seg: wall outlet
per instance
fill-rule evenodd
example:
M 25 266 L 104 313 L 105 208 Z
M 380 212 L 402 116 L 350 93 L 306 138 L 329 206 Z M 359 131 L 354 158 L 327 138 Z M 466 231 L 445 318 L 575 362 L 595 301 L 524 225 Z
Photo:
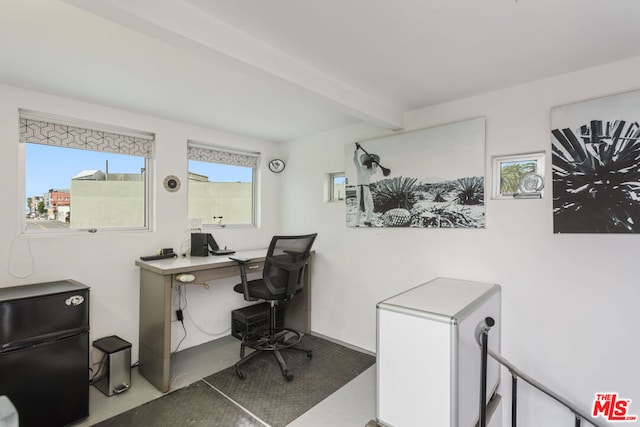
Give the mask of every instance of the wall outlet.
M 187 227 L 190 232 L 201 232 L 202 230 L 202 219 L 200 218 L 188 218 L 188 223 Z

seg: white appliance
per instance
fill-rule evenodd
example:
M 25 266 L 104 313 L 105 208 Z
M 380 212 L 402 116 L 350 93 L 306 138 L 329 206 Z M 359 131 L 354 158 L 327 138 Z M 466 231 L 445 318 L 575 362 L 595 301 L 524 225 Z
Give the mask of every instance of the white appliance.
M 377 420 L 380 425 L 398 427 L 429 426 L 474 427 L 478 421 L 480 409 L 481 351 L 475 339 L 476 327 L 487 317 L 492 317 L 496 323 L 489 333 L 489 346 L 495 351 L 500 352 L 501 298 L 500 285 L 444 278 L 437 278 L 377 304 Z M 487 402 L 496 391 L 500 378 L 499 364 L 489 357 L 487 375 Z

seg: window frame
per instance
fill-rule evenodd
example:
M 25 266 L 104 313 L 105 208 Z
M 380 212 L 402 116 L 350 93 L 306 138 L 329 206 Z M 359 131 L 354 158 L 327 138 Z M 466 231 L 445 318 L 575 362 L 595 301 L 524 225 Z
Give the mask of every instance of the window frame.
M 347 180 L 345 172 L 338 172 L 334 173 L 330 173 L 328 179 L 328 202 L 344 202 L 346 197 L 346 190 Z M 336 198 L 335 190 L 336 182 L 337 178 L 342 178 L 344 181 L 345 194 L 343 194 L 342 198 Z
M 224 219 L 222 224 L 206 223 L 199 218 L 191 217 L 187 211 L 189 222 L 194 221 L 199 222 L 200 228 L 203 232 L 211 231 L 222 228 L 230 228 L 234 229 L 249 228 L 257 228 L 258 220 L 258 172 L 260 164 L 261 153 L 247 150 L 241 150 L 220 145 L 192 140 L 187 140 L 187 177 L 190 175 L 189 166 L 189 162 L 193 160 L 205 163 L 221 164 L 225 165 L 243 167 L 249 167 L 252 169 L 251 176 L 251 208 L 250 223 L 224 223 Z M 220 161 L 215 161 L 191 158 L 191 148 L 206 150 L 213 152 L 229 155 L 229 158 L 250 158 L 254 159 L 252 165 L 235 164 L 230 159 L 228 162 Z M 189 180 L 187 179 L 187 210 L 189 205 Z
M 18 193 L 19 226 L 20 234 L 32 236 L 83 234 L 87 232 L 91 233 L 136 232 L 145 232 L 152 231 L 153 217 L 152 194 L 153 166 L 154 168 L 153 153 L 155 142 L 155 134 L 153 133 L 96 122 L 34 111 L 20 108 L 18 112 L 18 123 L 21 128 L 23 119 L 43 122 L 55 125 L 77 128 L 89 131 L 101 132 L 120 136 L 138 138 L 148 140 L 148 153 L 144 155 L 106 150 L 95 150 L 79 147 L 72 147 L 61 144 L 40 144 L 62 148 L 101 152 L 109 152 L 143 158 L 144 165 L 144 182 L 143 189 L 144 213 L 143 218 L 144 224 L 140 226 L 112 227 L 57 228 L 41 229 L 31 229 L 27 227 L 27 219 L 24 211 L 24 207 L 28 197 L 32 197 L 37 195 L 27 195 L 27 144 L 39 144 L 35 142 L 24 141 L 21 133 L 18 143 L 18 162 L 19 166 L 18 170 L 20 187 Z

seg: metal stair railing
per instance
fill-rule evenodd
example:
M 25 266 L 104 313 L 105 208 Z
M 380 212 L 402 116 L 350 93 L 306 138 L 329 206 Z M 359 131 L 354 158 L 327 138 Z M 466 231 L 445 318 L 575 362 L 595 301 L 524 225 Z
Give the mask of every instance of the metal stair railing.
M 517 382 L 519 378 L 564 406 L 572 412 L 575 418 L 575 427 L 580 427 L 583 420 L 596 427 L 605 427 L 597 422 L 592 417 L 581 410 L 575 405 L 520 370 L 500 355 L 496 353 L 488 347 L 488 333 L 495 323 L 494 318 L 488 317 L 477 325 L 475 332 L 475 339 L 481 349 L 482 358 L 481 373 L 480 408 L 480 414 L 479 427 L 486 427 L 486 403 L 487 361 L 489 356 L 508 369 L 512 377 L 511 427 L 516 427 L 517 421 Z

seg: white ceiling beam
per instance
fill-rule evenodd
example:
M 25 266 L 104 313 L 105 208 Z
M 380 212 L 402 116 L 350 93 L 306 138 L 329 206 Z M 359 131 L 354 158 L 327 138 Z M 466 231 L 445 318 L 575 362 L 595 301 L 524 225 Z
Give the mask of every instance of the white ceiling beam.
M 159 2 L 155 0 L 62 0 L 68 3 L 140 32 L 159 39 L 174 46 L 218 60 L 221 54 L 256 68 L 318 95 L 335 105 L 342 112 L 376 125 L 395 130 L 403 129 L 403 113 L 366 94 L 308 65 L 214 17 L 177 0 L 166 0 Z

